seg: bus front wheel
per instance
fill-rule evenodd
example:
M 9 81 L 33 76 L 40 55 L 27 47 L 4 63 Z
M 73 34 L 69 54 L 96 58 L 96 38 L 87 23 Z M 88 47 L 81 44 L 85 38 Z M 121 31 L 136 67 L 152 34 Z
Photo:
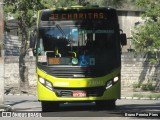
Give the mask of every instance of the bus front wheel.
M 96 106 L 101 109 L 115 109 L 116 105 L 115 104 L 116 100 L 104 100 L 100 101 L 96 101 Z
M 59 103 L 58 102 L 48 101 L 41 101 L 42 111 L 45 112 L 50 112 L 57 111 L 59 108 Z

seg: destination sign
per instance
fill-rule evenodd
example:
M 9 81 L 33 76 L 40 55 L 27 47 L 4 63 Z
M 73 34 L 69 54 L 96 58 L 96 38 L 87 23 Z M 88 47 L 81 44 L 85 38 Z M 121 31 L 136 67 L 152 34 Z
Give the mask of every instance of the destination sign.
M 60 11 L 56 10 L 58 11 L 54 10 L 56 11 L 52 10 L 47 10 L 49 11 L 43 11 L 41 15 L 41 21 L 48 21 L 63 20 L 85 20 L 89 19 L 92 20 L 96 20 L 111 19 L 112 14 L 113 16 L 112 12 L 106 11 L 108 10 L 78 10 L 80 11 L 76 10 L 58 10 Z
M 64 20 L 68 20 L 75 19 L 73 20 L 82 19 L 102 19 L 106 18 L 105 14 L 103 13 L 66 13 L 58 14 L 54 13 L 50 15 L 52 16 L 49 17 L 49 20 L 59 20 L 60 19 Z

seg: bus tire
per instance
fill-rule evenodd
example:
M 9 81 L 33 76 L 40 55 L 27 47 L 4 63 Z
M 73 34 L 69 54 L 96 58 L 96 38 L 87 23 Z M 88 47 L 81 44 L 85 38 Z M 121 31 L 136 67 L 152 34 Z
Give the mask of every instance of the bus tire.
M 42 111 L 43 112 L 51 112 L 58 111 L 59 107 L 59 103 L 58 102 L 50 101 L 41 101 Z
M 96 106 L 101 109 L 106 109 L 110 110 L 115 109 L 116 106 L 115 101 L 117 100 L 104 100 L 100 101 L 96 101 Z

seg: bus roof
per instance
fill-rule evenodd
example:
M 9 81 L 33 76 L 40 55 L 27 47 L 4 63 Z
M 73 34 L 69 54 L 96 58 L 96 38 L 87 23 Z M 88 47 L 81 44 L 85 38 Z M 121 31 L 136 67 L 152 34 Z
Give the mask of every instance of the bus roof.
M 100 7 L 96 5 L 86 6 L 81 6 L 77 5 L 77 6 L 63 7 L 52 7 L 54 8 L 40 10 L 40 11 L 44 11 L 55 10 L 67 10 L 80 9 L 80 10 L 84 9 L 88 10 L 86 9 L 101 9 L 112 10 L 116 10 L 114 8 L 108 7 L 102 7 L 104 6 Z

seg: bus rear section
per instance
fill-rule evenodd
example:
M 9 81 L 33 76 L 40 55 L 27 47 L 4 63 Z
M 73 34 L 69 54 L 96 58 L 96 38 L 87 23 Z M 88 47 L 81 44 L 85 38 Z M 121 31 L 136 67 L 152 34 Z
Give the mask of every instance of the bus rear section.
M 121 90 L 120 88 L 121 84 L 120 75 L 121 77 L 121 43 L 122 37 L 124 41 L 124 39 L 120 34 L 116 10 L 108 8 L 93 8 L 81 7 L 77 8 L 62 8 L 51 10 L 43 10 L 39 12 L 39 17 L 37 23 L 37 28 L 34 34 L 34 39 L 36 55 L 37 71 L 37 81 L 38 99 L 42 104 L 42 111 L 53 111 L 58 109 L 59 103 L 72 102 L 91 102 L 95 101 L 97 106 L 103 107 L 114 108 L 115 106 L 115 101 L 120 98 L 120 94 Z

